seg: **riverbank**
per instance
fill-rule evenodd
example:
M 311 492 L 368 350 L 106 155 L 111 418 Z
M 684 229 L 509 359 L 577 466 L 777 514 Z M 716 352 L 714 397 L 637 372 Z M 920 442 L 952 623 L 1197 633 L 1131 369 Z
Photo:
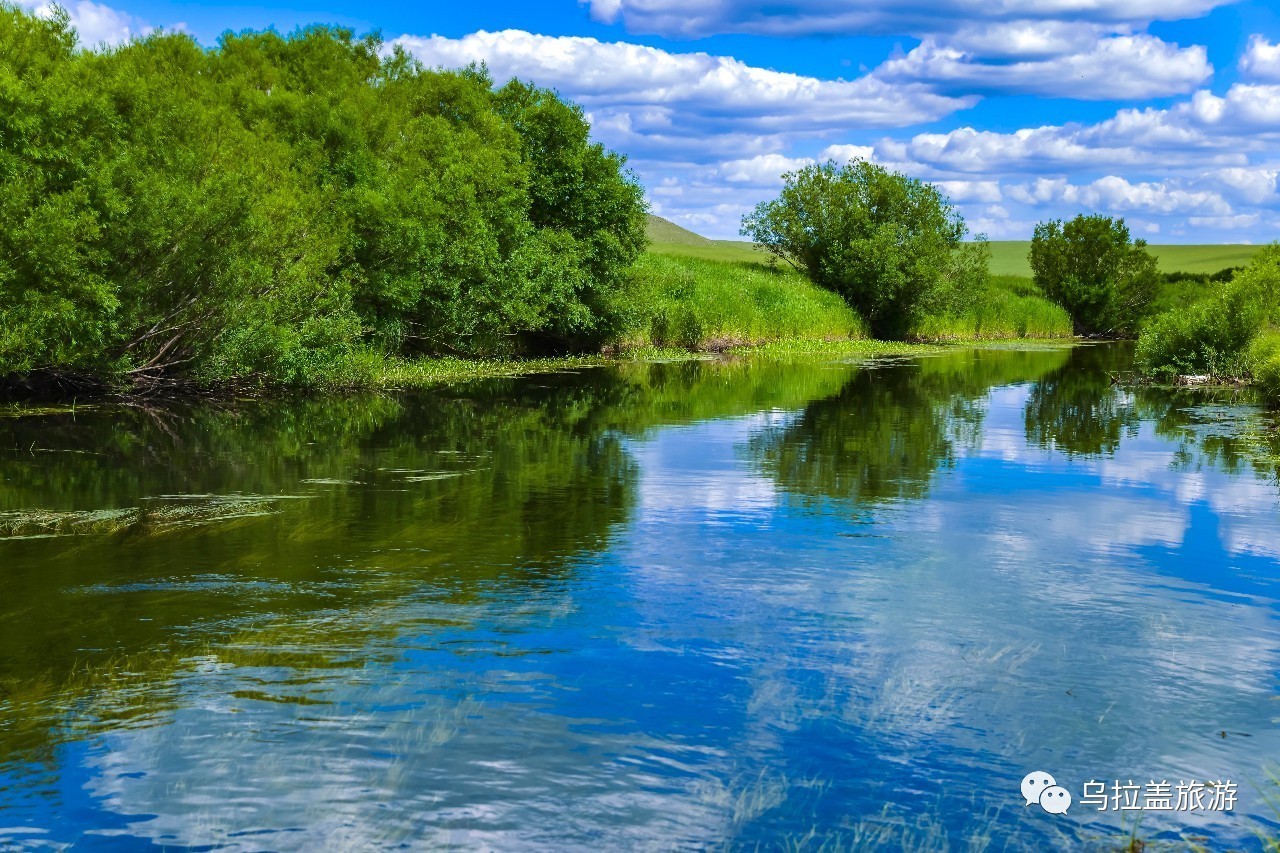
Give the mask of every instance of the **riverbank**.
M 365 364 L 356 366 L 350 374 L 337 377 L 325 387 L 331 390 L 394 390 L 420 388 L 476 380 L 548 373 L 617 364 L 699 360 L 729 357 L 784 357 L 825 356 L 859 358 L 927 354 L 947 349 L 948 345 L 855 339 L 831 340 L 787 338 L 756 345 L 743 345 L 697 350 L 673 347 L 642 346 L 610 354 L 582 355 L 545 358 L 473 359 L 450 357 L 413 359 L 371 359 Z
M 788 355 L 816 354 L 858 358 L 928 352 L 940 345 L 989 345 L 1003 341 L 1072 340 L 1071 322 L 1065 311 L 1048 301 L 1029 279 L 996 275 L 963 305 L 919 317 L 904 342 L 871 339 L 861 318 L 836 293 L 823 289 L 793 269 L 766 262 L 760 252 L 718 256 L 705 252 L 710 242 L 689 232 L 659 226 L 650 230 L 651 247 L 633 265 L 603 313 L 619 318 L 615 329 L 595 351 L 552 357 L 520 352 L 521 343 L 503 344 L 513 350 L 506 356 L 465 355 L 404 357 L 360 343 L 284 371 L 267 367 L 249 374 L 199 368 L 189 372 L 140 372 L 117 366 L 113 372 L 46 371 L 0 378 L 0 398 L 63 401 L 101 397 L 197 396 L 214 397 L 256 396 L 281 387 L 319 391 L 416 388 L 468 380 L 573 369 L 617 362 L 705 358 L 718 354 Z
M 784 264 L 770 263 L 767 255 L 748 244 L 712 241 L 650 216 L 649 247 L 633 268 L 629 297 L 635 308 L 629 313 L 629 328 L 620 338 L 625 344 L 714 348 L 722 341 L 760 343 L 789 338 L 868 337 L 864 321 L 839 297 Z M 947 307 L 938 306 L 913 320 L 906 333 L 907 340 L 922 342 L 955 342 L 1031 338 L 1066 339 L 1074 334 L 1068 312 L 1047 299 L 1030 278 L 1010 275 L 991 275 L 978 291 Z
M 692 350 L 669 347 L 641 347 L 616 353 L 545 358 L 472 359 L 452 357 L 405 359 L 369 358 L 353 365 L 351 371 L 298 390 L 339 393 L 412 390 L 473 381 L 562 372 L 594 367 L 667 362 L 748 359 L 798 361 L 813 359 L 856 360 L 943 354 L 971 348 L 992 349 L 1047 350 L 1075 347 L 1076 340 L 1018 338 L 940 342 L 903 342 L 862 339 L 830 340 L 787 338 L 756 345 L 742 345 L 713 350 Z M 85 405 L 95 400 L 177 397 L 241 398 L 262 396 L 279 386 L 242 384 L 229 389 L 195 386 L 170 386 L 164 394 L 141 394 L 125 387 L 77 385 L 61 394 L 56 386 L 23 389 L 25 393 L 7 395 L 9 401 L 0 404 L 0 416 L 6 407 L 13 411 L 26 410 L 35 402 Z

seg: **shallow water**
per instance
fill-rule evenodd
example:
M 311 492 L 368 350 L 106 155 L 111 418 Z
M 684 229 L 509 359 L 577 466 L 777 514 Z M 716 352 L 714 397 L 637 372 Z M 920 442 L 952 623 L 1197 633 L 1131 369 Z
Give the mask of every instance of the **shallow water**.
M 869 364 L 732 361 L 637 365 L 480 383 L 400 397 L 250 402 L 160 410 L 101 408 L 0 419 L 0 846 L 137 849 L 148 844 L 254 850 L 414 846 L 504 849 L 931 848 L 1113 847 L 1139 815 L 1081 804 L 1085 781 L 1234 781 L 1239 795 L 1233 811 L 1147 811 L 1140 836 L 1257 849 L 1256 831 L 1278 833 L 1273 759 L 1280 756 L 1280 493 L 1274 420 L 1230 393 L 1114 389 L 1107 374 L 1127 367 L 1128 350 L 1111 346 L 1041 351 L 977 351 Z M 1024 804 L 1020 780 L 1042 769 L 1076 798 L 1065 816 Z

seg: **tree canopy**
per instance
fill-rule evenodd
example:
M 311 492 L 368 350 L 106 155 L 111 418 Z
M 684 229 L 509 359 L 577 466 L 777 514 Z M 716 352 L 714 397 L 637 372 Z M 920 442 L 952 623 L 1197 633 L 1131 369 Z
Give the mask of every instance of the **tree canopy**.
M 311 382 L 360 352 L 492 354 L 596 346 L 614 330 L 625 270 L 644 248 L 645 201 L 623 158 L 593 142 L 582 110 L 547 90 L 517 81 L 496 88 L 484 68 L 429 70 L 402 51 L 339 28 L 311 27 L 287 36 L 272 31 L 227 34 L 210 50 L 183 34 L 157 33 L 108 52 L 79 51 L 65 15 L 43 18 L 0 4 L 0 376 L 44 370 L 147 378 L 178 377 L 213 382 L 251 377 L 284 382 Z
M 1035 228 L 1029 256 L 1035 282 L 1049 298 L 1063 306 L 1072 317 L 1077 333 L 1122 336 L 1134 334 L 1155 295 L 1160 279 L 1155 258 L 1146 251 L 1146 241 L 1132 239 L 1123 219 L 1083 214 L 1066 223 L 1059 220 L 1040 223 Z
M 761 203 L 743 219 L 742 232 L 776 258 L 786 261 L 819 284 L 840 294 L 859 312 L 877 337 L 901 337 L 920 313 L 939 299 L 986 276 L 983 248 L 961 242 L 967 231 L 962 217 L 937 187 L 856 158 L 843 166 L 833 161 L 812 165 L 784 175 L 784 187 L 778 198 Z

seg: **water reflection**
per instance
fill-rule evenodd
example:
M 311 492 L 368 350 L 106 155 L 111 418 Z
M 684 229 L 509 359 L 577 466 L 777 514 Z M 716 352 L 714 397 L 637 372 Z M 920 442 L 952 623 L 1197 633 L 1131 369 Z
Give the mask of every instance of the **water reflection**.
M 1133 394 L 1115 387 L 1115 379 L 1131 360 L 1131 346 L 1123 343 L 1109 346 L 1084 346 L 1073 349 L 1067 362 L 1044 377 L 1033 388 L 1025 408 L 1026 439 L 1029 443 L 1075 455 L 1114 454 L 1123 437 L 1136 437 L 1141 419 Z
M 837 394 L 809 403 L 794 421 L 755 433 L 748 451 L 766 473 L 795 495 L 850 499 L 862 503 L 924 498 L 934 472 L 954 465 L 958 448 L 972 447 L 978 441 L 986 406 L 986 393 L 991 387 L 1034 380 L 1069 360 L 1072 354 L 1065 349 L 1042 352 L 959 352 L 857 371 Z
M 401 398 L 253 403 L 162 412 L 108 410 L 0 419 L 0 510 L 14 534 L 57 536 L 0 539 L 7 594 L 0 602 L 0 844 L 211 845 L 239 849 L 414 846 L 507 848 L 877 846 L 993 848 L 1103 844 L 1119 835 L 1118 818 L 1075 809 L 1063 819 L 1022 808 L 1016 785 L 1028 769 L 1050 769 L 1061 780 L 1176 777 L 1264 782 L 1265 761 L 1280 744 L 1272 717 L 1280 646 L 1276 623 L 1276 436 L 1259 410 L 1205 392 L 1121 391 L 1107 378 L 1128 356 L 1117 348 L 1038 351 L 985 351 L 874 365 L 734 361 L 646 365 L 508 380 Z M 1267 811 L 1253 792 L 1233 818 L 1150 816 L 1143 832 L 1246 846 Z M 110 533 L 78 519 L 110 511 L 126 513 Z

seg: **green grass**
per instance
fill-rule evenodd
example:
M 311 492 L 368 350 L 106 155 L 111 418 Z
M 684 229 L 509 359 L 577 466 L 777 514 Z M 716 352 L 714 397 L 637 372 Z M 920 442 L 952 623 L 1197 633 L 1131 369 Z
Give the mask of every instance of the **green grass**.
M 653 216 L 649 231 L 655 241 L 638 266 L 638 276 L 655 288 L 654 295 L 644 298 L 657 306 L 660 318 L 647 334 L 641 329 L 636 341 L 660 345 L 704 348 L 717 342 L 756 343 L 787 338 L 866 337 L 861 321 L 839 300 L 784 264 L 770 265 L 765 254 L 746 242 L 707 240 Z M 928 316 L 913 329 L 910 337 L 931 341 L 948 341 L 1071 337 L 1072 329 L 1068 314 L 1045 299 L 1028 277 L 997 275 L 973 307 L 955 314 Z M 669 241 L 656 239 L 678 231 L 685 235 Z
M 1156 257 L 1160 271 L 1210 274 L 1226 268 L 1245 265 L 1258 250 L 1258 245 L 1149 245 L 1148 250 Z M 650 249 L 651 253 L 684 255 L 724 261 L 762 261 L 768 256 L 748 242 L 700 238 L 705 242 L 686 242 L 665 239 L 665 234 L 662 239 L 655 239 Z M 1030 241 L 994 241 L 989 244 L 992 250 L 991 271 L 994 276 L 1016 276 L 1029 278 L 1031 273 L 1028 257 Z
M 722 240 L 710 241 L 703 243 L 652 242 L 648 254 L 669 256 L 690 257 L 722 262 L 768 264 L 769 256 L 764 252 L 755 248 L 753 244 L 747 242 Z M 786 268 L 785 262 L 779 265 Z
M 1213 273 L 1226 268 L 1246 265 L 1260 247 L 1252 245 L 1148 245 L 1148 251 L 1156 258 L 1160 272 Z M 992 252 L 991 271 L 994 275 L 1011 275 L 1029 277 L 1031 273 L 1028 255 L 1030 248 L 1030 241 L 993 241 L 989 243 Z
M 1070 318 L 1065 310 L 1046 299 L 1030 279 L 1017 276 L 992 276 L 989 286 L 970 307 L 959 313 L 926 316 L 912 331 L 912 337 L 935 341 L 964 340 L 998 340 L 1020 338 L 1070 338 L 1074 332 Z
M 842 339 L 866 337 L 862 322 L 840 297 L 817 286 L 794 271 L 759 264 L 710 260 L 695 253 L 702 246 L 688 246 L 683 253 L 648 253 L 640 259 L 633 273 L 633 291 L 630 297 L 636 311 L 630 330 L 618 344 L 621 349 L 650 346 L 719 350 L 793 338 L 816 339 Z

